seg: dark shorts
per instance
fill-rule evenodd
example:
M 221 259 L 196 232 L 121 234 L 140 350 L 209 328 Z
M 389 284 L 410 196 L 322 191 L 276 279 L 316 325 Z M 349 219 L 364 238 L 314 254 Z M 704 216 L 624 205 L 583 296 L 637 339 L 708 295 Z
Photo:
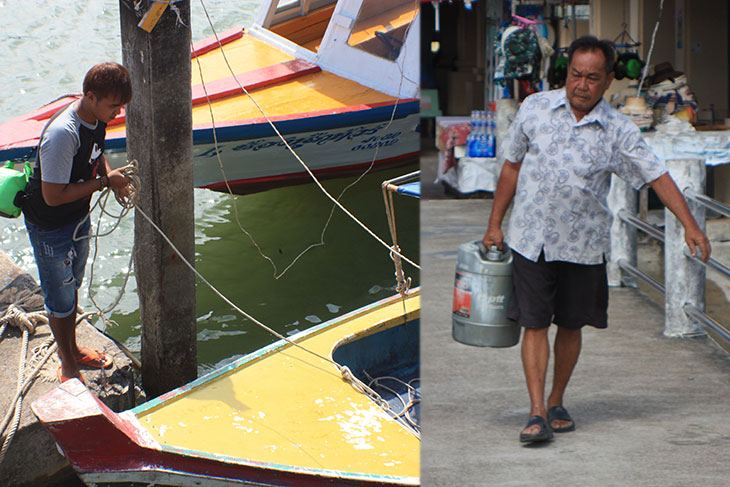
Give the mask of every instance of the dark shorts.
M 570 329 L 578 329 L 586 325 L 602 328 L 607 328 L 608 287 L 605 262 L 597 265 L 585 265 L 560 261 L 546 262 L 542 251 L 536 263 L 513 251 L 513 278 L 514 288 L 508 311 L 508 317 L 516 321 L 524 328 L 547 328 L 552 323 Z

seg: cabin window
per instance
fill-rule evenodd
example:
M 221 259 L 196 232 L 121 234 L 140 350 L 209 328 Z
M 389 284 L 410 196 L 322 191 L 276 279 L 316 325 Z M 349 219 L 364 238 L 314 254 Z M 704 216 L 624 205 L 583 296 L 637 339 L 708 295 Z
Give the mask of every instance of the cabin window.
M 300 0 L 280 0 L 277 5 L 276 9 L 276 13 L 277 13 L 301 6 L 300 5 Z
M 374 55 L 391 60 L 397 59 L 400 54 L 408 30 L 418 11 L 419 3 L 413 0 L 363 0 L 360 10 L 348 40 L 348 44 Z

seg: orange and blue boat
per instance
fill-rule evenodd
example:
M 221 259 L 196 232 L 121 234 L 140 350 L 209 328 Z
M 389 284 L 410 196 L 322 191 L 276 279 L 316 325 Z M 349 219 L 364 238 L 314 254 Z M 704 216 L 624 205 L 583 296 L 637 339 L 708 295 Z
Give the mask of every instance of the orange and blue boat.
M 249 29 L 235 28 L 193 46 L 192 62 L 194 186 L 244 194 L 312 180 L 270 125 L 269 119 L 292 148 L 319 178 L 338 177 L 361 173 L 372 164 L 374 170 L 413 163 L 419 156 L 419 111 L 418 90 L 419 68 L 419 2 L 414 0 L 273 0 L 263 3 L 256 22 Z M 0 125 L 0 160 L 33 159 L 41 131 L 52 115 L 79 97 L 65 96 L 48 105 Z M 107 156 L 113 166 L 122 166 L 126 160 L 126 122 L 124 112 L 109 124 L 107 135 Z

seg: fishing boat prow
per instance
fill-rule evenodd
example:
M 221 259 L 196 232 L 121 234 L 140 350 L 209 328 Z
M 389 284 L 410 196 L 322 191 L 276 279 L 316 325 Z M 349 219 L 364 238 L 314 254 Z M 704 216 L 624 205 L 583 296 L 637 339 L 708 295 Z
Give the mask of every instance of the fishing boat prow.
M 405 297 L 397 295 L 377 302 L 274 343 L 190 383 L 128 411 L 116 414 L 104 405 L 77 379 L 68 381 L 31 404 L 33 411 L 52 436 L 81 479 L 89 485 L 139 482 L 145 485 L 205 486 L 242 485 L 291 486 L 419 486 L 420 446 L 417 415 L 418 337 L 420 310 L 420 289 L 414 289 Z M 378 381 L 390 381 L 378 393 Z

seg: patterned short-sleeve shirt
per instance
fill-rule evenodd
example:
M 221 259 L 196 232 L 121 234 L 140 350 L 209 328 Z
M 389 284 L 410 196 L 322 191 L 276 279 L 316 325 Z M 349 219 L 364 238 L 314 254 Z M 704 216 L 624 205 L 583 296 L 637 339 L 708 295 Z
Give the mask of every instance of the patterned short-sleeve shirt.
M 582 264 L 600 264 L 609 253 L 612 216 L 607 204 L 611 173 L 615 173 L 637 189 L 656 179 L 666 172 L 663 162 L 650 149 L 635 124 L 601 99 L 591 112 L 578 121 L 569 105 L 564 89 L 533 94 L 524 100 L 499 149 L 507 161 L 514 163 L 522 162 L 505 240 L 511 248 L 530 260 L 537 261 L 543 249 L 547 261 L 564 261 Z

